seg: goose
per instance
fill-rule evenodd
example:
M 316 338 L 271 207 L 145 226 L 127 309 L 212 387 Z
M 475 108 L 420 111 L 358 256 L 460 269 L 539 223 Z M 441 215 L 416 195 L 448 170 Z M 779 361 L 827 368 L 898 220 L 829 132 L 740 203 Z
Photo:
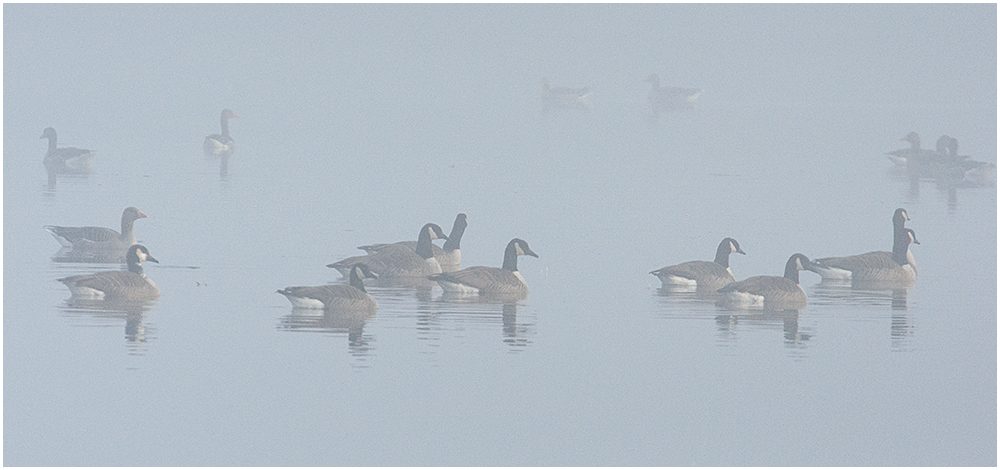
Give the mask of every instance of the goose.
M 901 149 L 886 153 L 887 157 L 894 163 L 899 166 L 906 166 L 909 164 L 923 164 L 943 157 L 940 145 L 946 136 L 942 136 L 938 143 L 939 150 L 935 150 L 921 149 L 921 141 L 918 133 L 912 131 L 898 140 L 910 143 L 910 148 L 906 149 Z
M 576 89 L 565 87 L 551 87 L 547 78 L 541 78 L 542 94 L 542 98 L 548 104 L 560 107 L 573 107 L 581 105 L 586 105 L 586 100 L 591 94 L 591 90 L 587 87 Z
M 825 280 L 833 279 L 842 280 L 849 280 L 853 282 L 874 282 L 911 283 L 916 280 L 917 271 L 912 254 L 909 249 L 910 244 L 920 244 L 912 229 L 905 228 L 895 236 L 892 252 L 876 251 L 853 256 L 816 259 L 807 269 L 820 275 Z
M 57 280 L 67 286 L 74 297 L 82 297 L 107 300 L 154 300 L 159 297 L 160 291 L 154 282 L 145 275 L 141 263 L 145 261 L 160 262 L 150 255 L 146 247 L 142 245 L 134 244 L 128 248 L 126 256 L 127 271 L 104 271 L 91 274 L 71 276 Z
M 756 276 L 737 282 L 733 282 L 718 290 L 723 296 L 718 302 L 719 306 L 730 307 L 780 309 L 798 309 L 804 307 L 807 302 L 807 296 L 799 285 L 799 270 L 808 269 L 812 263 L 804 254 L 796 253 L 791 256 L 786 263 L 784 277 L 772 276 Z
M 90 163 L 96 152 L 88 149 L 84 149 L 69 147 L 57 148 L 57 134 L 54 128 L 50 127 L 44 129 L 40 139 L 49 138 L 48 150 L 42 163 L 50 173 L 71 173 L 86 174 L 90 172 Z
M 659 75 L 653 73 L 643 81 L 651 83 L 652 87 L 648 94 L 648 100 L 654 109 L 674 109 L 689 106 L 696 101 L 702 90 L 698 88 L 670 87 L 661 87 Z
M 377 302 L 373 296 L 366 291 L 363 281 L 366 278 L 373 278 L 377 279 L 377 275 L 371 272 L 368 266 L 362 263 L 356 263 L 349 270 L 349 285 L 295 286 L 277 290 L 277 293 L 284 295 L 291 303 L 294 308 L 344 310 L 377 310 Z
M 452 293 L 477 293 L 481 295 L 518 296 L 523 297 L 528 295 L 529 290 L 525 280 L 518 271 L 517 264 L 517 257 L 524 255 L 538 258 L 537 254 L 533 252 L 525 241 L 514 237 L 506 246 L 502 268 L 479 266 L 466 268 L 459 271 L 432 275 L 427 277 L 438 283 L 445 292 Z
M 206 137 L 203 144 L 204 152 L 206 156 L 226 157 L 231 156 L 235 149 L 235 140 L 229 135 L 228 119 L 240 117 L 228 109 L 224 109 L 221 113 L 220 121 L 221 125 L 221 134 L 213 134 Z
M 134 207 L 128 207 L 122 212 L 120 233 L 108 228 L 87 226 L 83 227 L 69 227 L 49 225 L 42 227 L 53 235 L 58 242 L 65 247 L 70 247 L 74 250 L 87 251 L 95 251 L 124 254 L 126 248 L 137 243 L 133 228 L 134 221 L 141 218 L 147 218 L 147 216 Z
M 945 149 L 940 153 L 947 154 L 947 160 L 940 172 L 940 177 L 956 180 L 972 186 L 991 186 L 996 184 L 996 165 L 992 163 L 973 160 L 968 156 L 958 155 L 958 143 L 957 139 L 944 135 L 938 140 L 938 146 Z
M 358 263 L 366 264 L 372 272 L 381 277 L 391 278 L 398 277 L 423 277 L 428 275 L 442 272 L 440 264 L 433 255 L 431 239 L 447 239 L 442 230 L 437 224 L 427 223 L 420 229 L 415 250 L 401 245 L 390 245 L 383 249 L 368 255 L 352 257 L 327 265 L 327 267 L 335 268 L 347 277 L 351 266 Z
M 729 256 L 733 253 L 746 254 L 741 250 L 737 241 L 732 238 L 726 238 L 719 244 L 714 262 L 700 261 L 691 261 L 661 268 L 650 273 L 660 279 L 664 288 L 674 286 L 695 286 L 700 289 L 706 289 L 715 290 L 735 281 L 729 265 Z
M 443 272 L 450 272 L 460 270 L 461 254 L 460 245 L 461 239 L 467 226 L 467 216 L 463 213 L 459 213 L 455 220 L 451 231 L 442 247 L 432 244 L 431 246 L 435 259 L 437 259 Z M 404 246 L 415 251 L 417 245 L 417 241 L 403 241 L 394 243 L 384 243 L 360 246 L 358 248 L 369 254 L 380 251 L 390 246 L 397 245 Z

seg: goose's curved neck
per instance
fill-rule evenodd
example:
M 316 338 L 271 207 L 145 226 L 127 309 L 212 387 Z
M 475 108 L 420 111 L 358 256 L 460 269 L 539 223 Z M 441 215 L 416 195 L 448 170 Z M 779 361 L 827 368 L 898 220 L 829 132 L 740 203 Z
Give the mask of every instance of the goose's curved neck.
M 909 233 L 905 231 L 895 234 L 891 259 L 901 266 L 905 265 L 909 263 L 907 253 L 908 255 L 910 240 Z
M 48 137 L 49 142 L 48 145 L 48 150 L 51 152 L 56 150 L 57 148 L 57 138 L 55 134 L 53 132 L 53 136 Z
M 127 262 L 129 272 L 132 272 L 144 277 L 145 277 L 144 271 L 139 260 L 130 256 Z
M 416 249 L 415 248 L 416 253 L 426 260 L 433 257 L 433 252 L 429 229 L 426 225 L 421 231 L 418 237 Z
M 130 239 L 134 238 L 133 233 L 133 226 L 135 219 L 128 216 L 128 214 L 123 214 L 121 221 L 121 231 L 120 233 L 122 237 Z
M 349 284 L 363 292 L 367 292 L 364 285 L 363 281 L 359 273 L 359 268 L 355 267 L 351 269 L 349 279 Z
M 799 282 L 799 273 L 796 262 L 796 258 L 791 258 L 786 264 L 784 275 L 784 277 L 798 284 Z
M 510 242 L 507 246 L 505 250 L 503 264 L 502 269 L 510 271 L 517 271 L 517 250 L 514 242 Z
M 729 268 L 729 259 L 732 249 L 728 241 L 723 241 L 719 246 L 715 258 L 714 262 L 721 265 L 724 267 Z
M 223 114 L 220 119 L 221 127 L 221 135 L 228 137 L 230 136 L 229 132 L 228 123 L 228 118 L 229 117 L 224 114 Z
M 450 234 L 442 247 L 445 252 L 460 249 L 460 242 L 463 234 L 466 227 L 465 223 L 456 222 Z

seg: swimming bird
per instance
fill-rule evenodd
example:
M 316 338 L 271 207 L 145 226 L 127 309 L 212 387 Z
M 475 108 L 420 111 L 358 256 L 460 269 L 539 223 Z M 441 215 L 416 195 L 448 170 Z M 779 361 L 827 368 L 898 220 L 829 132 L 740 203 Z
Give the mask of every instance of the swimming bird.
M 373 273 L 383 278 L 406 277 L 422 277 L 441 272 L 440 264 L 433 255 L 431 239 L 447 239 L 440 227 L 432 223 L 427 223 L 420 229 L 415 250 L 402 245 L 390 245 L 383 249 L 368 255 L 352 257 L 326 265 L 339 270 L 346 278 L 352 265 L 359 263 L 366 264 Z
M 438 261 L 441 266 L 442 272 L 450 272 L 460 270 L 461 254 L 460 245 L 461 239 L 467 226 L 467 216 L 463 213 L 459 213 L 455 219 L 452 230 L 443 246 L 431 245 L 434 256 Z M 382 243 L 360 246 L 358 248 L 370 254 L 380 251 L 390 246 L 397 245 L 404 246 L 415 251 L 417 245 L 417 241 L 403 241 L 394 243 Z
M 205 156 L 228 157 L 235 151 L 235 140 L 230 136 L 228 124 L 228 119 L 240 117 L 228 109 L 223 109 L 220 118 L 221 130 L 221 134 L 213 134 L 206 137 L 203 144 Z
M 455 272 L 436 274 L 427 277 L 439 284 L 445 292 L 454 293 L 477 293 L 481 295 L 510 296 L 524 297 L 528 295 L 529 290 L 526 282 L 519 272 L 517 266 L 517 256 L 525 256 L 539 257 L 533 252 L 525 241 L 515 237 L 507 245 L 504 252 L 503 264 L 501 268 L 478 266 L 466 268 Z
M 65 247 L 72 247 L 74 251 L 97 252 L 119 254 L 124 258 L 126 248 L 137 243 L 133 228 L 135 220 L 148 217 L 134 207 L 128 207 L 122 212 L 121 223 L 121 233 L 108 228 L 88 226 L 82 227 L 71 227 L 47 225 L 43 228 L 54 236 L 59 243 Z
M 674 87 L 669 86 L 663 87 L 657 74 L 653 73 L 643 81 L 651 83 L 652 87 L 648 94 L 647 100 L 655 110 L 667 110 L 688 107 L 696 101 L 703 89 L 696 88 Z
M 660 279 L 664 288 L 675 286 L 695 286 L 699 289 L 708 289 L 715 290 L 735 281 L 729 265 L 729 256 L 733 253 L 746 254 L 741 250 L 737 241 L 732 238 L 725 238 L 719 245 L 713 262 L 701 261 L 691 261 L 669 266 L 649 272 Z
M 128 248 L 126 256 L 127 271 L 104 271 L 91 274 L 71 276 L 57 280 L 69 288 L 73 296 L 109 300 L 154 300 L 159 297 L 160 291 L 154 282 L 146 276 L 141 265 L 143 261 L 159 262 L 149 254 L 147 248 L 142 245 L 134 244 Z
M 546 105 L 559 108 L 586 108 L 588 104 L 587 100 L 592 93 L 589 87 L 586 87 L 577 89 L 565 87 L 551 87 L 547 78 L 541 78 L 542 94 L 542 99 Z
M 377 275 L 371 272 L 367 265 L 358 262 L 349 269 L 349 285 L 294 286 L 279 290 L 276 292 L 287 297 L 294 308 L 349 310 L 377 310 L 377 302 L 373 296 L 366 291 L 363 281 L 366 277 L 377 279 Z
M 910 244 L 920 244 L 912 229 L 905 228 L 894 237 L 893 252 L 877 251 L 846 257 L 835 257 L 816 259 L 807 269 L 821 275 L 824 280 L 834 279 L 862 282 L 898 283 L 908 284 L 915 282 L 917 271 L 912 253 L 909 249 Z
M 899 140 L 911 143 L 909 149 L 901 149 L 886 153 L 887 157 L 894 163 L 899 166 L 916 165 L 926 164 L 930 162 L 942 159 L 946 156 L 937 150 L 922 149 L 919 133 L 911 131 Z M 941 139 L 938 140 L 940 145 Z M 941 136 L 943 138 L 948 136 Z
M 40 139 L 49 138 L 48 150 L 42 163 L 50 173 L 88 174 L 91 170 L 90 163 L 96 152 L 88 149 L 83 149 L 71 147 L 57 148 L 57 134 L 54 128 L 50 127 L 44 129 Z
M 733 282 L 718 290 L 723 296 L 718 302 L 719 306 L 739 308 L 791 309 L 798 309 L 804 307 L 807 303 L 807 296 L 799 285 L 799 271 L 808 268 L 811 264 L 810 260 L 803 254 L 797 253 L 791 256 L 786 263 L 784 277 L 772 276 L 756 276 L 737 282 Z

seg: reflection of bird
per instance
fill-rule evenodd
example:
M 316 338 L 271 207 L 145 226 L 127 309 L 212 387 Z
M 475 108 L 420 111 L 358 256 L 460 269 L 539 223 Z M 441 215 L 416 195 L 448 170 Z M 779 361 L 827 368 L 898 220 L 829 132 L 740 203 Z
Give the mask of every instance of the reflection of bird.
M 40 139 L 47 138 L 49 139 L 48 149 L 43 162 L 47 170 L 51 173 L 67 173 L 86 174 L 90 172 L 90 162 L 96 153 L 92 150 L 69 147 L 57 148 L 57 134 L 54 128 L 48 126 L 43 132 Z
M 804 307 L 807 302 L 807 296 L 798 284 L 799 280 L 798 270 L 808 269 L 811 263 L 809 259 L 800 253 L 795 253 L 787 260 L 783 277 L 773 276 L 757 276 L 729 284 L 717 291 L 725 295 L 718 302 L 720 306 L 735 307 L 747 307 L 785 309 L 796 309 Z
M 443 246 L 431 245 L 434 257 L 437 259 L 443 272 L 457 271 L 460 267 L 461 257 L 460 242 L 465 230 L 467 226 L 467 216 L 463 213 L 459 213 L 456 218 L 452 230 Z M 394 243 L 382 243 L 360 246 L 358 248 L 370 254 L 383 250 L 390 246 L 400 245 L 416 251 L 417 241 L 402 241 Z
M 402 245 L 390 245 L 383 249 L 368 255 L 352 257 L 327 265 L 338 270 L 347 278 L 350 267 L 358 263 L 365 263 L 372 272 L 381 277 L 420 277 L 441 272 L 440 264 L 433 255 L 431 239 L 447 239 L 440 227 L 432 223 L 428 223 L 421 228 L 415 250 Z
M 660 79 L 658 75 L 654 73 L 644 80 L 651 83 L 652 87 L 648 94 L 648 100 L 651 106 L 656 110 L 667 110 L 688 107 L 696 101 L 702 90 L 698 88 L 672 87 L 670 86 L 662 87 L 660 83 Z
M 524 255 L 538 257 L 522 239 L 514 238 L 508 244 L 505 250 L 502 268 L 479 266 L 471 267 L 454 272 L 431 275 L 428 278 L 437 282 L 445 292 L 464 293 L 477 293 L 485 295 L 518 296 L 526 296 L 529 290 L 525 280 L 518 271 L 517 264 L 517 257 Z
M 146 247 L 136 244 L 129 248 L 126 255 L 127 271 L 104 271 L 91 274 L 71 276 L 57 280 L 67 285 L 73 296 L 103 299 L 152 300 L 159 298 L 160 292 L 156 284 L 145 275 L 141 266 L 142 261 L 159 262 L 150 255 Z
M 726 238 L 719 244 L 714 262 L 700 261 L 691 261 L 669 266 L 650 272 L 661 280 L 664 287 L 673 286 L 696 286 L 701 289 L 717 289 L 735 281 L 729 266 L 729 257 L 731 253 L 746 254 L 740 248 L 738 242 L 731 238 Z
M 365 264 L 357 263 L 350 268 L 349 279 L 349 285 L 296 286 L 278 290 L 277 293 L 284 295 L 295 308 L 324 309 L 351 310 L 373 310 L 377 308 L 377 302 L 365 289 L 363 278 L 377 278 Z
M 148 217 L 134 207 L 128 207 L 123 212 L 121 219 L 121 233 L 108 228 L 87 226 L 83 227 L 44 226 L 44 228 L 50 233 L 65 247 L 72 247 L 74 251 L 87 252 L 96 252 L 109 253 L 114 255 L 123 256 L 126 248 L 137 242 L 133 229 L 134 220 Z
M 229 135 L 228 119 L 239 117 L 229 109 L 224 109 L 221 113 L 220 121 L 221 125 L 221 134 L 213 134 L 206 137 L 203 144 L 205 156 L 228 157 L 235 151 L 235 140 Z
M 912 254 L 909 249 L 910 243 L 919 244 L 915 236 L 915 232 L 910 229 L 904 229 L 894 237 L 893 252 L 877 251 L 853 256 L 816 259 L 807 269 L 821 275 L 825 279 L 839 279 L 843 280 L 912 283 L 916 278 L 916 268 Z
M 559 107 L 575 107 L 581 105 L 586 105 L 586 101 L 592 91 L 587 87 L 576 89 L 565 87 L 551 87 L 547 78 L 541 78 L 542 94 L 542 98 L 547 103 Z

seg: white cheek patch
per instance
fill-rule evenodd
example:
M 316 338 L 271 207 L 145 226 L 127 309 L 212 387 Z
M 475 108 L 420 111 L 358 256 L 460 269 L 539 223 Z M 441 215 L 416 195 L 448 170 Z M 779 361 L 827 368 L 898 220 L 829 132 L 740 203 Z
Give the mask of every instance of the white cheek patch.
M 519 256 L 523 256 L 525 254 L 519 243 L 516 243 L 515 246 L 516 250 L 516 254 Z
M 731 253 L 734 253 L 738 251 L 735 245 L 731 241 L 730 243 Z
M 798 270 L 803 270 L 804 268 L 801 262 L 801 259 L 797 258 L 796 261 L 796 265 Z

